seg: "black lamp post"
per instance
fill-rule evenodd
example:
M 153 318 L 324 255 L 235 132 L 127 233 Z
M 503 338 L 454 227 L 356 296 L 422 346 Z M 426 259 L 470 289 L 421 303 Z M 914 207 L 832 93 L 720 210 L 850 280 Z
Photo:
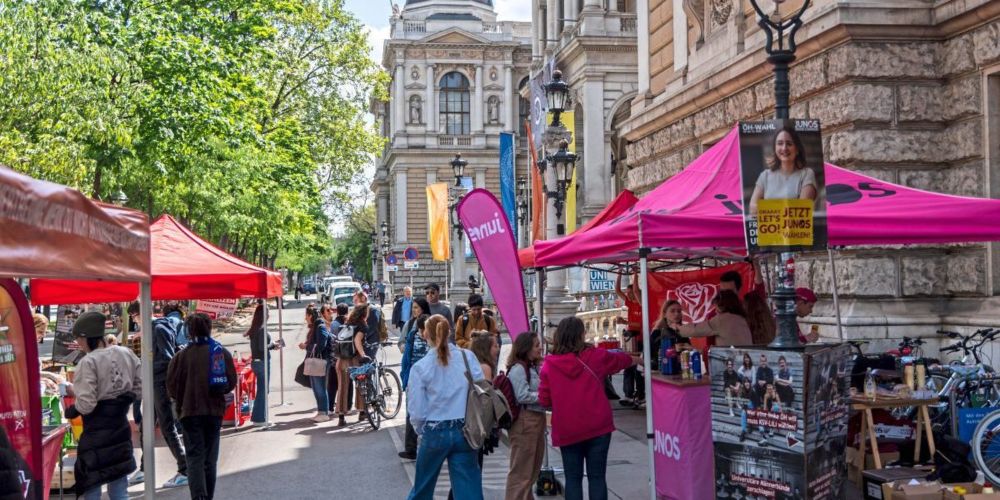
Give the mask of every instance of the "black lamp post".
M 554 154 L 546 157 L 547 163 L 551 164 L 555 174 L 556 180 L 556 192 L 551 192 L 547 191 L 546 195 L 554 199 L 553 200 L 556 212 L 557 224 L 557 234 L 561 236 L 565 234 L 565 224 L 561 221 L 563 214 L 563 210 L 567 195 L 567 189 L 572 179 L 575 163 L 577 159 L 577 155 L 567 151 L 568 145 L 567 141 L 562 141 L 558 151 Z
M 774 73 L 775 119 L 789 119 L 790 82 L 788 76 L 789 65 L 796 59 L 795 53 L 796 49 L 795 35 L 803 23 L 801 17 L 810 4 L 810 0 L 804 0 L 800 8 L 790 17 L 783 20 L 778 8 L 786 0 L 774 0 L 775 10 L 770 16 L 766 15 L 758 4 L 758 0 L 749 0 L 758 16 L 758 24 L 764 32 L 766 38 L 765 51 L 768 55 L 767 61 L 772 64 Z M 775 338 L 768 346 L 777 348 L 801 347 L 796 319 L 794 281 L 794 261 L 791 252 L 783 252 L 780 256 L 780 262 L 778 286 L 772 296 L 775 303 L 778 330 Z
M 524 176 L 517 177 L 516 186 L 517 221 L 520 226 L 525 225 L 528 219 L 528 201 L 527 178 Z
M 460 154 L 456 154 L 454 159 L 450 163 L 454 173 L 455 181 L 455 186 L 457 187 L 461 186 L 461 180 L 464 175 L 464 170 L 468 163 L 467 161 L 462 159 Z
M 555 70 L 552 75 L 552 80 L 544 86 L 548 106 L 548 110 L 553 113 L 553 119 L 550 126 L 561 126 L 560 115 L 565 109 L 569 93 L 569 86 L 566 82 L 562 80 L 562 72 L 559 70 Z

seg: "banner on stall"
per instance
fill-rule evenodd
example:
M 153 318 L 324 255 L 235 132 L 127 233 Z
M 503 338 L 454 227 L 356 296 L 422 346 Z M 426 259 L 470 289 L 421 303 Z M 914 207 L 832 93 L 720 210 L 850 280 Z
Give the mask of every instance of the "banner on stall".
M 203 299 L 197 301 L 196 312 L 207 314 L 212 320 L 221 320 L 231 318 L 236 311 L 237 307 L 237 299 Z
M 484 277 L 495 300 L 499 313 L 513 338 L 522 333 L 529 331 L 529 326 L 522 277 L 520 270 L 516 246 L 510 224 L 503 215 L 502 206 L 490 192 L 484 189 L 475 189 L 463 198 L 457 208 L 458 216 L 482 270 Z
M 0 438 L 0 444 L 9 444 L 13 454 L 9 457 L 16 473 L 24 499 L 40 499 L 49 486 L 40 484 L 43 478 L 42 421 L 37 344 L 30 311 L 26 297 L 17 282 L 4 277 L 0 282 L 0 431 L 5 435 Z M 0 448 L 0 452 L 6 453 L 6 449 Z
M 741 297 L 750 289 L 754 281 L 753 267 L 747 263 L 738 263 L 726 266 L 688 271 L 674 271 L 654 272 L 648 273 L 650 310 L 649 318 L 651 330 L 656 325 L 663 305 L 667 300 L 677 300 L 682 307 L 684 324 L 697 323 L 708 319 L 713 309 L 712 302 L 719 290 L 719 278 L 727 271 L 737 271 L 742 278 L 743 286 L 740 292 Z M 627 301 L 628 311 L 628 326 L 630 330 L 641 331 L 642 325 L 641 302 Z M 639 275 L 635 274 L 631 279 L 638 281 Z M 638 285 L 635 289 L 638 298 Z
M 501 196 L 504 212 L 507 218 L 508 222 L 514 230 L 514 235 L 515 241 L 517 241 L 516 208 L 515 191 L 514 142 L 514 137 L 513 133 L 504 132 L 500 134 L 500 158 L 499 167 Z
M 450 260 L 450 248 L 449 235 L 450 229 L 448 221 L 448 185 L 444 183 L 436 183 L 426 187 L 428 215 L 429 241 L 433 260 L 440 261 Z
M 820 121 L 811 119 L 792 119 L 739 123 L 740 168 L 745 236 L 748 252 L 776 251 L 826 250 L 827 234 L 825 176 Z
M 714 469 L 711 429 L 702 419 L 692 418 L 693 415 L 702 416 L 710 415 L 710 387 L 706 385 L 681 389 L 676 386 L 655 381 L 652 386 L 654 442 L 654 463 L 657 495 L 665 498 L 706 499 L 714 497 L 713 482 L 706 480 L 691 480 L 677 481 L 677 477 L 696 477 Z

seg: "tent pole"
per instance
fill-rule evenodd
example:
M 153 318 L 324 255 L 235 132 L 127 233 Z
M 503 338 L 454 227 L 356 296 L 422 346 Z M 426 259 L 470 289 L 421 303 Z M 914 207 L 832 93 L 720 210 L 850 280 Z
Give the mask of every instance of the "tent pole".
M 548 352 L 548 346 L 545 336 L 545 329 L 544 300 L 543 291 L 545 286 L 546 272 L 544 268 L 537 268 L 536 279 L 536 298 L 537 306 L 536 310 L 537 324 L 537 332 L 542 350 L 543 360 Z M 549 447 L 546 442 L 545 448 L 543 468 L 546 469 L 550 467 L 549 462 Z M 549 432 L 546 426 L 546 435 Z
M 648 248 L 640 248 L 639 252 L 640 260 L 640 283 L 642 314 L 643 352 L 644 388 L 646 396 L 646 430 L 649 470 L 649 492 L 651 500 L 656 500 L 654 438 L 652 413 L 654 400 L 651 388 L 651 344 L 649 318 L 648 267 L 647 259 L 650 252 Z
M 279 363 L 280 397 L 282 407 L 285 403 L 284 366 L 284 350 L 282 347 L 279 351 Z M 278 300 L 278 328 L 279 344 L 283 344 L 283 318 L 282 314 L 283 310 L 283 300 Z
M 264 380 L 263 386 L 264 390 L 264 394 L 257 394 L 256 398 L 264 403 L 265 419 L 264 426 L 266 428 L 270 426 L 270 422 L 268 394 L 269 390 L 270 352 L 267 347 L 269 311 L 266 297 L 262 302 L 263 306 L 263 321 L 264 335 L 260 335 L 260 342 L 262 343 L 264 368 L 262 371 Z M 239 425 L 239 414 L 235 418 L 237 428 Z M 239 407 L 239 402 L 237 402 L 237 412 Z
M 142 394 L 142 413 L 144 417 L 141 422 L 142 432 L 142 454 L 144 477 L 144 500 L 154 500 L 156 479 L 155 468 L 155 451 L 154 442 L 155 434 L 154 423 L 155 419 L 154 404 L 153 346 L 151 282 L 142 282 L 140 286 L 140 306 L 141 332 L 144 338 L 141 344 L 141 368 L 143 389 Z
M 842 321 L 839 301 L 838 284 L 834 257 L 832 249 L 828 248 L 828 255 L 831 271 L 833 290 L 833 299 L 837 323 L 838 335 L 839 340 L 843 343 L 844 339 Z

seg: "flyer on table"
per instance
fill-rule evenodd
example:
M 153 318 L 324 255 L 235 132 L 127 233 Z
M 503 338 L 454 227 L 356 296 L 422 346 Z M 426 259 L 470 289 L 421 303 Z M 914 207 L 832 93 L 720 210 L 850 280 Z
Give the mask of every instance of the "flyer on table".
M 791 119 L 753 122 L 739 122 L 741 173 L 745 235 L 749 252 L 824 250 L 827 245 L 827 228 L 825 194 L 825 177 L 820 124 L 818 120 Z

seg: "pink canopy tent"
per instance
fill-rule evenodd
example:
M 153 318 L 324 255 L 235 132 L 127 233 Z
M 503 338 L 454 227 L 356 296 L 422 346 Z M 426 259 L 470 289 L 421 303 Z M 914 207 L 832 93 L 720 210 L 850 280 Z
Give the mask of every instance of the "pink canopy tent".
M 586 263 L 638 261 L 640 247 L 651 248 L 650 258 L 661 259 L 703 256 L 739 258 L 746 255 L 742 223 L 739 148 L 738 132 L 735 127 L 728 135 L 682 170 L 613 218 L 560 239 L 535 243 L 533 267 L 569 266 Z M 831 246 L 921 244 L 1000 241 L 1000 200 L 964 197 L 924 191 L 879 180 L 826 163 L 826 178 L 829 242 Z

